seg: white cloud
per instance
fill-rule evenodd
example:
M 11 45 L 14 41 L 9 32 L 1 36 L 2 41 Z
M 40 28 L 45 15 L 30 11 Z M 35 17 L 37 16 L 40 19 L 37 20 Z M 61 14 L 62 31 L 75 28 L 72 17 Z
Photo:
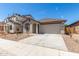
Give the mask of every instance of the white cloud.
M 64 18 L 64 16 L 61 16 L 61 18 Z

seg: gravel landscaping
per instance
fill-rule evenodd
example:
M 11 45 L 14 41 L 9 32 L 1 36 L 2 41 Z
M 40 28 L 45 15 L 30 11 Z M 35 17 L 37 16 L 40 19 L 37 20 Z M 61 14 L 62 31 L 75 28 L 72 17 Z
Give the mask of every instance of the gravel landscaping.
M 32 34 L 22 33 L 16 34 L 12 34 L 8 33 L 8 34 L 3 33 L 5 34 L 0 34 L 0 38 L 7 39 L 5 40 L 10 40 L 17 41 L 28 37 L 33 36 Z
M 71 38 L 69 35 L 63 35 L 64 40 L 66 45 L 68 49 L 68 51 L 72 52 L 79 53 L 79 42 L 77 40 L 79 39 L 78 36 L 79 35 L 75 35 L 73 34 Z

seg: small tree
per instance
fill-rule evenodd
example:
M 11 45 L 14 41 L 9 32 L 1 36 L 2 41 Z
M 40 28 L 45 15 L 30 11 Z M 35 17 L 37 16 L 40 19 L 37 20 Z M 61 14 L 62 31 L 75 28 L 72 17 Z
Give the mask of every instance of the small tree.
M 64 26 L 68 26 L 68 24 L 64 24 Z

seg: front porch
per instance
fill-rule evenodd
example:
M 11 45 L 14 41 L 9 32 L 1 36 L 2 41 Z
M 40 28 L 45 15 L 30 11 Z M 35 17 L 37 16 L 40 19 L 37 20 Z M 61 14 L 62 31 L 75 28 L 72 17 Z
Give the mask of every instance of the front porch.
M 30 23 L 27 23 L 22 26 L 17 24 L 11 25 L 12 24 L 8 25 L 5 25 L 1 27 L 0 28 L 1 28 L 0 31 L 1 32 L 12 34 L 21 33 L 25 33 L 29 34 L 27 33 L 34 34 L 32 33 L 37 34 L 39 33 L 39 24 L 34 23 L 28 24 Z
M 38 34 L 39 32 L 39 24 L 30 24 L 30 31 L 28 32 Z

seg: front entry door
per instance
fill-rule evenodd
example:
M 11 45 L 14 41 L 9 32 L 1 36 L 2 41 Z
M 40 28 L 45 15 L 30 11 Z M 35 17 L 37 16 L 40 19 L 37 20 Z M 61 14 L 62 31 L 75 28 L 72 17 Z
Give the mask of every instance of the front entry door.
M 36 24 L 33 24 L 33 33 L 36 33 Z
M 26 32 L 29 32 L 30 28 L 30 24 L 28 22 L 27 24 L 26 22 L 25 27 Z

